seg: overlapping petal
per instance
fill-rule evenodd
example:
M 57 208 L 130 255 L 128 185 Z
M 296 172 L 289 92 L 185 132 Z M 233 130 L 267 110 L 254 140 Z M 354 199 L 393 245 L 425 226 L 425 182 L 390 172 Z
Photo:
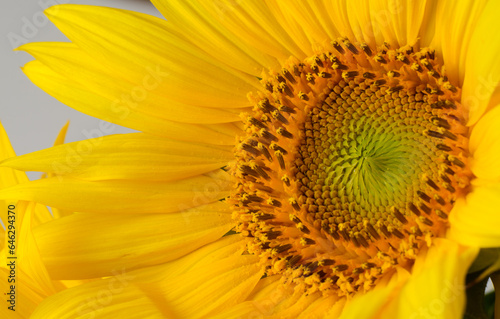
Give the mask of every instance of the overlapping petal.
M 116 101 L 114 108 L 122 107 L 135 108 L 146 115 L 177 122 L 206 124 L 231 122 L 239 119 L 237 111 L 233 112 L 229 109 L 220 109 L 225 103 L 218 104 L 212 108 L 194 105 L 172 99 L 173 94 L 185 93 L 176 88 L 167 88 L 165 83 L 170 76 L 173 68 L 162 65 L 145 67 L 142 76 L 133 74 L 120 76 L 107 65 L 103 65 L 72 43 L 31 43 L 18 48 L 29 53 L 53 71 L 74 82 L 79 86 L 107 99 Z M 201 96 L 203 85 L 196 82 L 197 97 Z M 213 88 L 208 88 L 211 98 L 214 94 L 222 94 Z M 233 99 L 228 102 L 231 107 L 238 107 L 238 101 Z M 240 100 L 240 107 L 248 107 L 248 102 Z
M 254 256 L 242 256 L 243 247 L 239 236 L 229 236 L 202 248 L 184 257 L 163 265 L 132 271 L 125 269 L 115 269 L 115 276 L 70 289 L 46 299 L 34 314 L 33 318 L 45 318 L 50 315 L 60 318 L 72 318 L 85 315 L 102 316 L 125 316 L 129 318 L 204 318 L 243 301 L 251 292 L 262 274 L 257 263 L 258 258 Z
M 177 259 L 206 244 L 217 240 L 234 226 L 231 217 L 231 213 L 225 203 L 217 202 L 196 208 L 168 214 L 135 214 L 121 215 L 78 213 L 37 227 L 34 232 L 43 258 L 52 278 L 59 279 L 93 278 L 113 275 L 110 270 L 124 267 L 130 270 L 151 266 Z M 63 242 L 60 238 L 67 238 Z
M 26 174 L 6 167 L 0 167 L 0 189 L 6 188 L 15 185 L 19 183 L 24 183 L 28 181 Z M 16 155 L 10 143 L 9 139 L 5 130 L 2 124 L 0 122 L 0 160 L 3 160 L 12 157 Z M 14 197 L 12 198 L 5 198 L 4 200 L 0 200 L 0 204 L 2 208 L 0 211 L 0 218 L 5 225 L 7 221 L 8 210 L 6 209 L 8 205 L 14 203 L 16 198 Z
M 498 29 L 500 22 L 497 13 L 500 9 L 500 3 L 493 1 L 488 1 L 483 10 L 476 24 L 468 46 L 465 61 L 465 68 L 466 72 L 463 83 L 462 102 L 469 111 L 469 125 L 475 124 L 486 111 L 498 105 L 500 101 L 499 89 L 500 85 L 500 62 L 498 58 L 498 53 L 500 50 L 500 33 L 490 31 Z
M 218 201 L 227 197 L 233 185 L 228 179 L 225 172 L 221 171 L 210 176 L 203 175 L 167 183 L 150 181 L 111 180 L 101 181 L 89 181 L 68 177 L 59 176 L 17 185 L 0 191 L 0 199 L 16 197 L 22 200 L 33 201 L 64 210 L 100 213 L 165 213 L 174 212 Z
M 41 257 L 35 237 L 32 232 L 33 228 L 53 220 L 53 216 L 46 207 L 32 202 L 19 201 L 17 197 L 12 197 L 3 208 L 6 217 L 3 221 L 5 228 L 0 227 L 2 245 L 0 254 L 2 262 L 0 270 L 5 279 L 0 285 L 5 294 L 5 302 L 1 305 L 0 316 L 7 318 L 28 318 L 42 300 L 58 291 L 64 290 L 69 285 L 76 285 L 79 281 L 74 281 L 66 283 L 52 280 L 49 275 Z M 7 168 L 1 168 L 2 173 L 0 189 L 6 186 L 14 186 L 21 182 L 27 181 L 26 174 Z M 2 155 L 6 157 L 15 155 L 4 131 L 0 124 Z M 66 132 L 67 124 L 59 133 L 56 143 L 62 142 Z
M 183 1 L 179 0 L 169 1 L 153 0 L 152 2 L 167 20 L 174 26 L 184 26 L 189 25 L 189 28 L 173 28 L 174 31 L 190 42 L 194 43 L 208 55 L 237 70 L 256 76 L 260 75 L 263 70 L 269 67 L 279 68 L 280 64 L 276 58 L 263 52 L 249 44 L 238 35 L 233 32 L 222 25 L 219 21 L 224 19 L 226 14 L 231 12 L 233 8 L 239 5 L 237 1 L 219 1 L 213 2 L 214 7 L 210 10 L 203 5 L 196 2 Z
M 432 46 L 439 48 L 446 66 L 446 71 L 448 76 L 454 85 L 462 85 L 464 80 L 465 74 L 466 60 L 470 45 L 470 42 L 482 14 L 487 1 L 483 0 L 479 1 L 442 1 L 437 3 L 436 14 L 439 18 L 436 21 L 436 34 L 433 40 Z
M 475 126 L 471 134 L 469 147 L 472 155 L 471 162 L 471 168 L 474 174 L 482 180 L 496 181 L 496 182 L 500 181 L 500 165 L 498 165 L 500 158 L 500 130 L 498 129 L 500 126 L 500 109 L 496 108 L 484 116 Z
M 165 97 L 165 101 L 174 101 L 188 103 L 194 106 L 232 107 L 240 105 L 247 105 L 245 98 L 247 91 L 258 89 L 258 82 L 255 77 L 232 69 L 223 61 L 219 61 L 207 55 L 191 41 L 187 41 L 178 35 L 180 30 L 172 29 L 172 23 L 156 17 L 129 11 L 109 8 L 75 5 L 62 5 L 49 8 L 46 13 L 54 24 L 67 35 L 70 40 L 94 59 L 103 64 L 105 69 L 112 70 L 117 78 L 146 88 L 145 81 L 147 75 L 158 82 L 154 92 Z M 103 19 L 107 21 L 106 25 L 102 24 Z
M 168 182 L 192 177 L 208 173 L 225 165 L 232 160 L 232 146 L 218 146 L 181 142 L 140 133 L 115 135 L 80 141 L 63 145 L 6 160 L 1 165 L 25 171 L 39 171 L 61 175 L 69 175 L 87 180 L 125 180 L 158 181 Z
M 407 1 L 380 0 L 361 3 L 358 2 L 359 7 L 364 8 L 369 5 L 369 12 L 373 33 L 373 38 L 377 39 L 377 44 L 380 45 L 385 41 L 394 48 L 417 44 L 420 38 L 427 30 L 422 28 L 425 12 L 430 3 L 429 1 Z M 362 20 L 360 20 L 360 27 L 366 27 Z M 354 8 L 351 6 L 351 10 Z
M 500 221 L 500 216 L 498 213 L 498 208 L 500 204 L 500 185 L 498 182 L 492 183 L 486 183 L 475 186 L 471 193 L 464 199 L 460 199 L 455 205 L 454 209 L 450 215 L 450 221 L 451 225 L 450 232 L 450 238 L 464 245 L 483 247 L 500 247 L 500 234 L 498 228 Z
M 305 56 L 301 48 L 295 40 L 277 20 L 275 16 L 268 9 L 267 4 L 263 1 L 245 1 L 222 0 L 218 1 L 203 1 L 199 3 L 203 8 L 207 14 L 216 19 L 224 33 L 229 33 L 236 37 L 247 45 L 269 55 L 281 61 L 285 60 L 292 56 L 300 58 Z
M 23 70 L 33 83 L 63 103 L 79 111 L 106 121 L 151 134 L 187 141 L 229 145 L 234 144 L 234 136 L 230 136 L 220 131 L 226 129 L 223 124 L 220 130 L 217 125 L 211 126 L 175 122 L 142 112 L 139 104 L 131 102 L 129 98 L 122 100 L 120 96 L 109 98 L 82 87 L 76 82 L 54 71 L 37 60 L 30 62 L 24 66 Z M 104 124 L 92 131 L 88 135 L 99 137 L 110 133 L 109 125 Z
M 430 316 L 441 318 L 460 318 L 465 310 L 465 278 L 468 269 L 479 251 L 478 247 L 466 247 L 448 239 L 438 238 L 425 254 L 417 258 L 408 281 L 399 292 L 396 298 L 389 299 L 387 305 L 381 312 L 381 317 L 387 317 L 389 314 L 399 318 L 424 318 Z
M 295 1 L 289 1 L 285 2 L 272 0 L 267 2 L 270 10 L 282 26 L 290 35 L 301 49 L 305 52 L 306 56 L 296 57 L 302 59 L 315 53 L 313 49 L 319 45 L 323 45 L 328 44 L 329 40 L 337 38 L 339 34 L 333 25 L 333 21 L 327 17 L 328 13 L 326 6 L 320 1 L 313 2 Z

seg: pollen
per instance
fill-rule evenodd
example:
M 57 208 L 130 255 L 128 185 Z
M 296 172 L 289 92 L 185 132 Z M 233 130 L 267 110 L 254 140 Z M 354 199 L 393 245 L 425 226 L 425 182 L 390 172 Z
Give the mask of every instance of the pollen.
M 324 294 L 349 295 L 370 290 L 384 277 L 393 274 L 398 266 L 410 270 L 417 254 L 431 244 L 433 238 L 444 236 L 448 226 L 448 216 L 456 200 L 469 192 L 472 174 L 469 168 L 468 140 L 469 131 L 466 125 L 466 113 L 460 102 L 461 89 L 450 83 L 439 60 L 429 48 L 419 49 L 409 46 L 395 50 L 386 45 L 373 49 L 364 43 L 357 45 L 343 38 L 333 41 L 318 54 L 302 61 L 290 60 L 281 71 L 268 73 L 262 78 L 263 91 L 248 95 L 255 106 L 252 111 L 242 115 L 246 133 L 239 139 L 231 172 L 237 182 L 229 201 L 233 208 L 238 232 L 247 238 L 247 253 L 259 255 L 267 275 L 280 275 L 283 281 L 307 292 L 320 291 Z

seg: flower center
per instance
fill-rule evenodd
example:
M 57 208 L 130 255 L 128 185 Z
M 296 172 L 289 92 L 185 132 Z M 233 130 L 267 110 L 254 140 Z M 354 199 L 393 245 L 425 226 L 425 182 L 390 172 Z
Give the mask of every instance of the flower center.
M 310 292 L 318 291 L 346 295 L 371 289 L 383 276 L 390 275 L 398 267 L 410 268 L 419 250 L 430 245 L 433 237 L 443 236 L 448 226 L 447 218 L 457 198 L 467 194 L 472 175 L 468 166 L 468 132 L 464 110 L 460 102 L 461 90 L 449 83 L 439 62 L 431 49 L 417 51 L 409 46 L 395 51 L 384 45 L 375 52 L 365 44 L 355 45 L 344 38 L 332 42 L 333 48 L 303 61 L 292 61 L 279 73 L 272 73 L 262 81 L 267 91 L 250 96 L 256 106 L 250 114 L 244 114 L 246 132 L 236 149 L 236 161 L 232 171 L 238 182 L 231 197 L 239 232 L 248 238 L 248 252 L 261 256 L 267 275 L 281 274 L 285 281 L 292 282 Z

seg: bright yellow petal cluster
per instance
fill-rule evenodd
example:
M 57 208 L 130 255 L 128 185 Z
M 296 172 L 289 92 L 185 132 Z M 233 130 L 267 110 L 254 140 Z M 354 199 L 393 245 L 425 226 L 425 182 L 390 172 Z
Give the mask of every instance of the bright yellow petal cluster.
M 18 201 L 17 196 L 0 201 L 2 212 L 0 217 L 6 229 L 0 227 L 1 238 L 0 255 L 1 262 L 0 269 L 3 279 L 0 284 L 2 291 L 6 293 L 0 313 L 4 318 L 28 318 L 38 305 L 47 297 L 73 286 L 83 283 L 83 281 L 57 281 L 49 276 L 46 266 L 42 259 L 37 242 L 33 233 L 33 229 L 40 225 L 47 223 L 57 218 L 64 216 L 65 214 L 56 210 L 52 215 L 47 208 L 34 202 Z M 9 187 L 28 182 L 27 174 L 3 166 L 0 170 L 0 189 Z M 2 160 L 16 156 L 2 125 L 0 123 L 0 154 Z M 54 145 L 63 143 L 67 128 L 67 124 L 61 131 Z M 15 298 L 10 297 L 14 292 Z
M 29 279 L 19 299 L 21 317 L 46 318 L 252 318 L 462 318 L 465 302 L 465 277 L 480 248 L 500 246 L 500 217 L 496 212 L 500 199 L 500 143 L 499 83 L 500 79 L 500 39 L 498 15 L 500 4 L 494 1 L 370 1 L 366 0 L 346 1 L 244 1 L 226 0 L 208 1 L 152 0 L 166 20 L 128 11 L 81 5 L 60 5 L 45 11 L 53 23 L 70 39 L 72 43 L 31 43 L 18 48 L 36 57 L 22 69 L 37 86 L 72 108 L 101 119 L 141 131 L 133 134 L 107 136 L 105 123 L 92 139 L 66 144 L 14 158 L 5 135 L 1 135 L 0 200 L 21 200 L 18 208 L 24 215 L 18 256 L 29 256 L 22 269 Z M 265 92 L 258 78 L 270 71 L 279 72 L 291 57 L 299 62 L 315 54 L 325 43 L 342 36 L 375 48 L 385 43 L 394 49 L 410 45 L 433 48 L 443 64 L 450 83 L 462 89 L 462 103 L 467 109 L 471 132 L 468 152 L 474 177 L 469 195 L 458 200 L 451 213 L 448 236 L 434 239 L 430 248 L 420 251 L 411 270 L 400 268 L 369 292 L 341 298 L 317 293 L 304 294 L 282 284 L 278 275 L 265 277 L 258 257 L 247 253 L 244 238 L 231 232 L 235 225 L 231 208 L 224 200 L 237 186 L 225 169 L 234 159 L 233 149 L 239 136 L 245 135 L 239 113 L 251 110 L 248 92 Z M 47 172 L 47 178 L 28 182 L 24 174 L 14 170 Z M 63 280 L 91 280 L 67 290 Z M 55 208 L 55 219 L 46 210 L 32 201 Z M 3 222 L 7 221 L 4 210 L 0 212 Z

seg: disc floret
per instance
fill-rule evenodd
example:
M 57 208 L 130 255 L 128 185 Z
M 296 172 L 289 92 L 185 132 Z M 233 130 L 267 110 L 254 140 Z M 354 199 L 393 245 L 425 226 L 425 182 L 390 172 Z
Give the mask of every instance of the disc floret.
M 250 114 L 242 114 L 246 135 L 240 138 L 232 173 L 237 178 L 237 187 L 231 198 L 238 224 L 237 231 L 248 237 L 248 252 L 260 255 L 268 275 L 281 274 L 285 280 L 309 291 L 346 295 L 371 289 L 384 275 L 392 273 L 396 267 L 410 268 L 418 252 L 431 244 L 432 238 L 443 236 L 448 226 L 447 218 L 456 199 L 467 194 L 472 175 L 468 167 L 468 132 L 464 110 L 460 102 L 461 90 L 449 82 L 434 51 L 409 46 L 395 50 L 385 44 L 376 50 L 363 43 L 356 45 L 343 38 L 332 42 L 330 47 L 304 61 L 291 61 L 279 72 L 271 72 L 262 80 L 265 91 L 250 96 L 255 106 Z

